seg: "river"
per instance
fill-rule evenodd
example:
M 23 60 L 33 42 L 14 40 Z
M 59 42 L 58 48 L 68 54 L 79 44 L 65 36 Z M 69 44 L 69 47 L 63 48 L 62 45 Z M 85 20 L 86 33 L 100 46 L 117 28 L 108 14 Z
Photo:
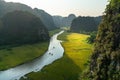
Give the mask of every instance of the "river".
M 62 31 L 56 34 L 51 37 L 50 42 L 48 49 L 45 54 L 41 57 L 38 58 L 34 60 L 21 65 L 17 66 L 13 68 L 7 69 L 9 70 L 1 71 L 0 72 L 0 80 L 18 80 L 22 77 L 24 77 L 24 75 L 25 75 L 32 72 L 36 72 L 40 71 L 43 67 L 50 64 L 56 60 L 62 57 L 64 52 L 64 50 L 62 46 L 61 45 L 61 41 L 59 40 L 57 40 L 58 35 L 62 34 L 64 31 Z

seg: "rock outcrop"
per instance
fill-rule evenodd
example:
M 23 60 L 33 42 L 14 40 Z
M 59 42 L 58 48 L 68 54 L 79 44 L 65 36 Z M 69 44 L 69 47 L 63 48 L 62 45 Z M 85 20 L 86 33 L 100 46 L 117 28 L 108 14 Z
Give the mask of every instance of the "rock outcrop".
M 90 78 L 93 80 L 120 80 L 120 0 L 110 0 L 110 2 L 106 9 L 105 14 L 103 17 L 102 21 L 99 27 L 98 34 L 96 39 L 95 48 L 93 54 L 91 58 L 90 69 Z

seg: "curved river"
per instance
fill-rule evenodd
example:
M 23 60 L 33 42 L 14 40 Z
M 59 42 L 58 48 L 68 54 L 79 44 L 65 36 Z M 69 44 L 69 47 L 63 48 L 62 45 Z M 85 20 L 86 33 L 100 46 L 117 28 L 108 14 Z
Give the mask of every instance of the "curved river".
M 63 33 L 65 31 L 62 31 L 58 33 L 54 35 L 53 34 L 53 38 L 52 36 L 51 38 L 48 50 L 43 56 L 36 59 L 32 61 L 21 65 L 16 67 L 12 68 L 9 69 L 4 71 L 0 71 L 0 80 L 18 80 L 22 77 L 25 77 L 23 76 L 31 72 L 37 72 L 39 71 L 45 66 L 52 63 L 54 61 L 62 57 L 64 52 L 64 50 L 60 43 L 62 41 L 57 40 L 57 36 Z

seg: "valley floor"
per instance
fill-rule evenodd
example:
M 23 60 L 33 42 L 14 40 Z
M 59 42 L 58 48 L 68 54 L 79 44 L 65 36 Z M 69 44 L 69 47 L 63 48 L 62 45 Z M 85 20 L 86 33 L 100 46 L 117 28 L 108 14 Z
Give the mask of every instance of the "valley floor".
M 87 64 L 89 59 L 92 52 L 92 50 L 93 46 L 90 44 L 88 44 L 86 40 L 89 35 L 80 34 L 76 33 L 70 33 L 64 32 L 63 34 L 58 37 L 58 39 L 62 40 L 63 42 L 62 44 L 65 50 L 65 52 L 64 56 L 60 59 L 45 67 L 39 72 L 33 73 L 28 74 L 27 77 L 29 77 L 25 80 L 39 80 L 37 79 L 42 80 L 78 80 L 79 77 L 81 72 L 88 66 L 86 66 Z M 22 79 L 20 80 L 24 80 L 26 79 Z
M 91 52 L 92 54 L 93 45 L 92 44 L 88 44 L 86 39 L 90 36 L 89 35 L 74 33 L 64 33 L 64 34 L 58 37 L 58 39 L 62 39 L 63 41 L 63 43 L 62 44 L 65 50 L 65 54 L 67 54 L 70 59 L 78 66 L 79 66 L 80 69 L 83 70 L 86 68 L 86 64 L 87 64 L 90 58 Z

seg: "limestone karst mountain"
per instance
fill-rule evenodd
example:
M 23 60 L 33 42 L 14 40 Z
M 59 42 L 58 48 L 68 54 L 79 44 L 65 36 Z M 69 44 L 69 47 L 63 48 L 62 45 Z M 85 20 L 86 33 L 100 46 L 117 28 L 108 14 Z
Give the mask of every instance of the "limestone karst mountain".
M 19 3 L 7 2 L 6 2 L 2 0 L 0 0 L 0 17 L 2 17 L 9 12 L 11 12 L 17 10 L 26 11 L 31 13 L 35 15 L 41 19 L 41 20 L 47 28 L 48 30 L 52 30 L 57 28 L 56 27 L 53 21 L 53 19 L 51 15 L 44 11 L 36 8 L 34 9 L 33 9 L 30 7 L 24 4 Z
M 49 36 L 48 32 L 46 28 L 43 24 L 41 20 L 39 18 L 28 12 L 20 11 L 12 11 L 14 12 L 10 12 L 5 15 L 2 19 L 1 24 L 2 22 L 2 26 L 0 26 L 1 27 L 0 30 L 0 45 L 16 44 L 34 43 L 38 42 L 43 41 L 49 40 Z

